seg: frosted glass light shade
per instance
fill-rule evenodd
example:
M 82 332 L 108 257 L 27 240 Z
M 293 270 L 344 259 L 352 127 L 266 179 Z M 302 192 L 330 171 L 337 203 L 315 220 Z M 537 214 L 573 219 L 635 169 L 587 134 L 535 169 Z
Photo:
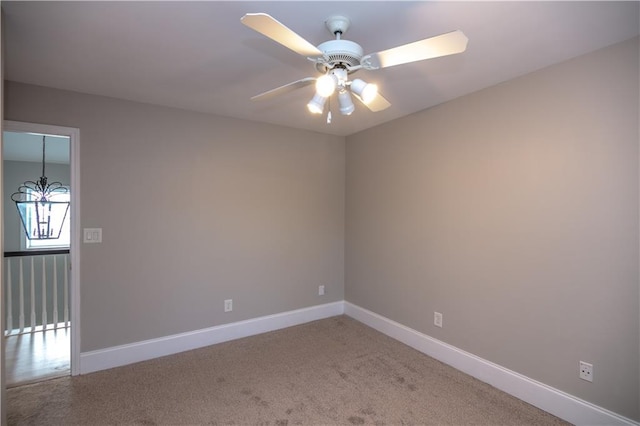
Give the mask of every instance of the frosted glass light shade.
M 320 96 L 320 95 L 316 93 L 307 105 L 308 110 L 312 113 L 315 114 L 322 114 L 324 109 L 324 105 L 326 101 L 327 97 Z
M 354 93 L 360 97 L 365 104 L 368 104 L 374 100 L 377 95 L 378 91 L 377 85 L 373 84 L 369 84 L 364 81 L 360 79 L 354 79 L 351 84 L 351 89 Z
M 317 79 L 315 84 L 317 94 L 326 98 L 330 96 L 334 93 L 337 84 L 337 80 L 335 76 L 330 74 L 325 74 Z
M 355 108 L 350 94 L 347 90 L 343 90 L 338 93 L 338 99 L 340 107 L 340 111 L 342 115 L 349 115 L 353 112 Z

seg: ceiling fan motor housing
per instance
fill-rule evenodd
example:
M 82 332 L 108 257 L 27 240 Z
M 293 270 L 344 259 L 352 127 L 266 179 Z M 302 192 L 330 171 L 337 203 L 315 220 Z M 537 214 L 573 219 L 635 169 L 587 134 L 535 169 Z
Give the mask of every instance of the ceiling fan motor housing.
M 349 68 L 354 67 L 359 65 L 364 53 L 362 47 L 358 44 L 348 40 L 338 39 L 325 42 L 316 47 L 323 52 L 328 59 L 322 62 L 317 63 L 316 67 L 320 72 L 324 73 L 338 66 L 342 65 L 350 72 Z

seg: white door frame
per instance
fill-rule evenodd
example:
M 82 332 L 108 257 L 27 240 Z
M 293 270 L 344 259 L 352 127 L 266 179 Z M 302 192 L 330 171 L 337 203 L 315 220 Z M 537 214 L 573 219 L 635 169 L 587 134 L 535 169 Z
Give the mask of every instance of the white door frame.
M 29 133 L 47 134 L 70 137 L 70 155 L 71 215 L 71 227 L 70 262 L 71 266 L 70 277 L 70 311 L 71 332 L 70 363 L 71 375 L 79 375 L 81 370 L 80 365 L 80 246 L 81 242 L 80 217 L 80 132 L 78 128 L 74 128 L 32 123 L 5 120 L 2 127 L 2 131 Z

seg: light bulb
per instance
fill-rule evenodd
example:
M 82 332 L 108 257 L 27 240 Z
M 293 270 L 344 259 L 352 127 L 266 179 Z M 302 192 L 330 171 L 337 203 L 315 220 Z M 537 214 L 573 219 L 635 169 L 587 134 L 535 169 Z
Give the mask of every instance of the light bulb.
M 331 96 L 334 92 L 337 84 L 336 77 L 330 74 L 326 74 L 316 79 L 316 93 L 321 96 L 326 97 L 324 98 Z

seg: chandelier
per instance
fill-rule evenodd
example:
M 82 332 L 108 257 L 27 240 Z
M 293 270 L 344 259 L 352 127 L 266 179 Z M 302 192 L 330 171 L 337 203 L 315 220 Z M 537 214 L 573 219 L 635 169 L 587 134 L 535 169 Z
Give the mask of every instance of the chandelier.
M 49 182 L 45 174 L 45 137 L 43 134 L 42 145 L 42 175 L 37 181 L 25 181 L 10 198 L 15 202 L 23 227 L 29 240 L 35 240 L 58 239 L 71 202 L 61 199 L 61 196 L 68 193 L 68 189 L 59 182 Z

